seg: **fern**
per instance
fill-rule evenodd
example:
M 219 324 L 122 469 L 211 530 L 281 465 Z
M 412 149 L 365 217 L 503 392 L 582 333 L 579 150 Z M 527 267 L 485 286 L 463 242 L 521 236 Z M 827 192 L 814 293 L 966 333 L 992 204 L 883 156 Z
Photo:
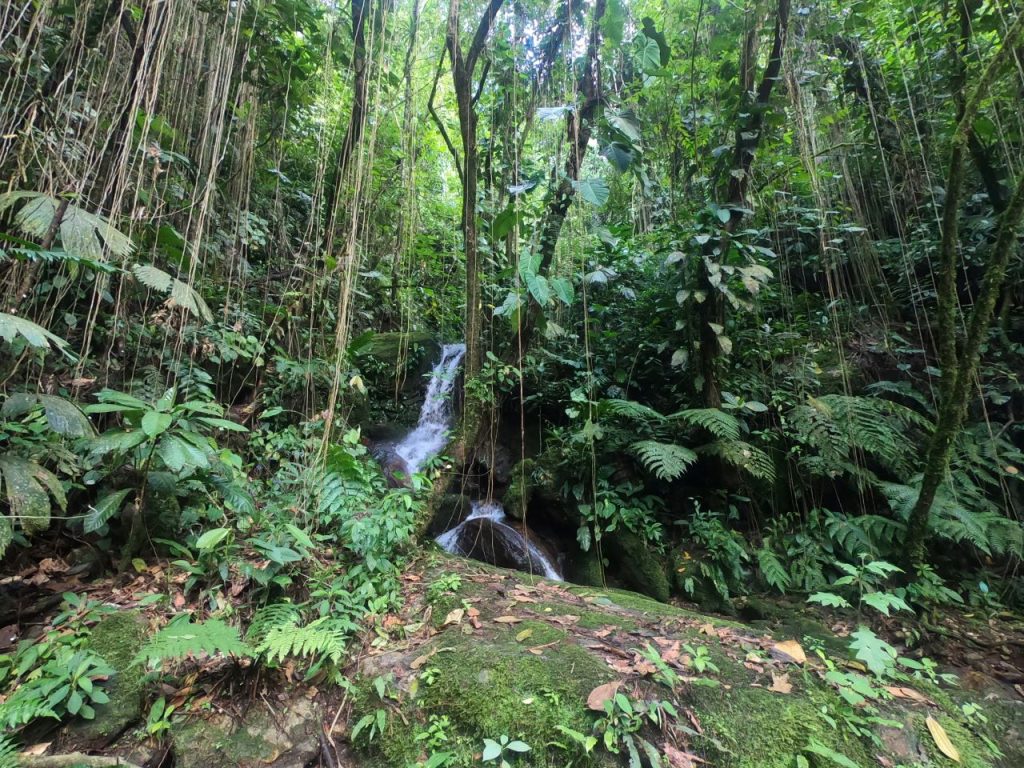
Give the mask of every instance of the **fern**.
M 964 483 L 964 478 L 953 473 L 954 486 L 959 479 L 961 487 L 959 494 L 946 483 L 938 489 L 932 507 L 929 524 L 932 533 L 942 539 L 956 543 L 968 543 L 986 554 L 1024 556 L 1024 529 L 1019 522 L 1006 517 L 990 502 L 978 493 L 971 493 L 969 481 Z M 904 522 L 908 519 L 919 495 L 919 488 L 901 484 L 887 483 L 882 488 L 894 513 Z
M 254 613 L 246 633 L 246 643 L 257 648 L 270 631 L 276 627 L 297 623 L 300 615 L 299 609 L 291 603 L 277 603 L 262 607 Z
M 318 659 L 325 658 L 336 664 L 340 662 L 344 654 L 346 642 L 349 634 L 358 631 L 358 626 L 349 620 L 332 617 L 323 617 L 303 626 L 299 626 L 297 620 L 293 619 L 285 623 L 271 626 L 260 643 L 256 647 L 256 652 L 265 656 L 269 662 L 280 662 L 290 656 Z
M 662 480 L 670 481 L 682 476 L 697 459 L 697 454 L 690 449 L 679 445 L 652 440 L 636 441 L 630 445 L 631 449 L 647 470 Z
M 766 540 L 761 548 L 756 551 L 756 555 L 761 574 L 768 585 L 777 589 L 784 594 L 787 588 L 791 587 L 792 579 L 785 566 L 771 547 L 769 541 Z
M 192 623 L 187 615 L 176 619 L 155 634 L 139 652 L 133 660 L 132 664 L 158 665 L 166 660 L 180 660 L 191 656 L 208 655 L 232 655 L 242 657 L 249 657 L 253 655 L 252 649 L 241 640 L 237 630 L 218 619 L 212 619 L 199 623 Z
M 753 477 L 770 483 L 774 482 L 776 476 L 775 468 L 770 456 L 763 450 L 745 442 L 737 440 L 733 441 L 723 439 L 701 446 L 696 449 L 699 454 L 715 456 L 745 471 Z
M 200 294 L 187 283 L 173 277 L 166 272 L 152 265 L 144 265 L 138 264 L 133 267 L 132 271 L 138 280 L 147 287 L 157 292 L 170 294 L 169 301 L 176 305 L 180 306 L 207 322 L 212 322 L 213 316 L 207 304 Z
M 716 408 L 686 409 L 671 415 L 667 418 L 678 420 L 692 426 L 696 426 L 704 429 L 715 437 L 724 440 L 739 440 L 740 434 L 740 422 L 732 415 Z
M 642 423 L 657 422 L 662 422 L 666 419 L 661 413 L 649 407 L 633 401 L 620 399 L 607 399 L 600 402 L 598 407 L 600 413 L 605 413 Z
M 10 736 L 0 735 L 0 768 L 18 768 L 19 764 L 18 754 L 19 750 L 16 743 Z

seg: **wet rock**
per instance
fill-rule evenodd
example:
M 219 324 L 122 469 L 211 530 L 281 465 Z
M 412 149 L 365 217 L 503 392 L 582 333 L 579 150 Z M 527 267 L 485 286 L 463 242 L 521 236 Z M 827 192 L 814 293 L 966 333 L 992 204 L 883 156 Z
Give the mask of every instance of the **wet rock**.
M 452 493 L 444 495 L 438 503 L 434 516 L 427 532 L 430 537 L 434 537 L 456 526 L 468 516 L 472 507 L 472 501 L 468 495 Z
M 172 730 L 177 768 L 227 768 L 237 766 L 276 768 L 303 768 L 315 760 L 320 751 L 319 732 L 322 720 L 321 714 L 313 703 L 301 694 L 284 701 L 272 711 L 263 703 L 252 705 L 239 724 L 228 716 L 220 715 L 208 719 L 191 721 Z
M 631 590 L 642 593 L 662 602 L 668 602 L 670 595 L 670 585 L 665 562 L 648 547 L 640 536 L 627 530 L 620 530 L 604 539 L 603 551 L 609 559 L 611 573 Z

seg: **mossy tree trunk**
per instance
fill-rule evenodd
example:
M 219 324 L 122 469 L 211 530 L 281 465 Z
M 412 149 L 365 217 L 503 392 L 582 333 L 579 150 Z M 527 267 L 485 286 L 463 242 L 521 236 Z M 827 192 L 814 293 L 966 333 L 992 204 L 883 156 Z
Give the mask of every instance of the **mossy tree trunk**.
M 998 234 L 985 268 L 982 286 L 969 320 L 967 335 L 958 353 L 957 346 L 957 265 L 959 206 L 965 174 L 965 156 L 969 152 L 974 123 L 983 100 L 1009 58 L 1024 29 L 1024 15 L 1021 15 L 1007 33 L 998 52 L 993 56 L 969 98 L 962 104 L 951 150 L 942 225 L 938 290 L 938 336 L 939 360 L 943 375 L 940 390 L 940 402 L 934 430 L 928 446 L 920 493 L 908 520 L 905 551 L 908 563 L 914 567 L 924 561 L 926 536 L 932 508 L 938 491 L 947 474 L 955 441 L 966 413 L 969 390 L 976 374 L 982 342 L 986 339 L 1011 256 L 1016 251 L 1018 231 L 1024 214 L 1024 183 L 1019 182 L 1000 218 Z

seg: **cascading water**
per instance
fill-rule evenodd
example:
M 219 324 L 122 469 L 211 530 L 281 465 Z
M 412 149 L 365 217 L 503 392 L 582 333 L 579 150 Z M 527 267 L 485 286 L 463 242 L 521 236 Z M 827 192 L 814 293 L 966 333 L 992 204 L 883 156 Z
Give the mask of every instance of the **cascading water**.
M 472 502 L 470 514 L 464 521 L 437 537 L 436 542 L 449 553 L 472 557 L 496 564 L 542 575 L 547 578 L 560 581 L 562 577 L 545 553 L 512 524 L 501 504 L 493 501 L 477 501 Z
M 500 566 L 514 568 L 560 581 L 562 577 L 548 556 L 535 543 L 530 541 L 525 526 L 518 527 L 506 514 L 500 502 L 476 500 L 472 502 L 470 515 L 459 524 L 437 537 L 436 542 L 448 552 L 478 559 Z M 447 441 L 453 413 L 452 398 L 457 371 L 465 352 L 464 344 L 450 344 L 443 347 L 440 359 L 433 369 L 417 425 L 405 438 L 394 447 L 394 452 L 404 461 L 406 470 L 410 474 L 420 471 L 425 463 L 443 449 Z
M 446 445 L 452 414 L 451 394 L 454 388 L 457 370 L 465 353 L 465 344 L 448 344 L 443 347 L 440 360 L 433 369 L 417 426 L 395 448 L 395 453 L 404 460 L 409 475 L 421 470 L 424 463 L 438 453 Z

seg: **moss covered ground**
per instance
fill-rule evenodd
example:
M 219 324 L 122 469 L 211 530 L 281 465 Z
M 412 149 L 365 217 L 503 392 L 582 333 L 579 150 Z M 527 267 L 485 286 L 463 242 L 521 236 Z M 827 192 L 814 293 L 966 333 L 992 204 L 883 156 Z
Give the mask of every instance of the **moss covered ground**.
M 379 637 L 356 669 L 351 724 L 382 710 L 386 728 L 370 736 L 365 728 L 353 742 L 363 764 L 409 768 L 444 753 L 446 766 L 480 766 L 484 740 L 505 737 L 528 744 L 530 751 L 508 756 L 511 766 L 629 765 L 628 749 L 615 754 L 604 747 L 603 713 L 588 707 L 588 696 L 610 682 L 639 710 L 648 702 L 669 702 L 677 715 L 657 724 L 647 719 L 633 733 L 661 751 L 664 766 L 711 765 L 727 768 L 830 768 L 834 766 L 956 766 L 940 751 L 924 722 L 930 716 L 942 725 L 966 766 L 1003 765 L 949 695 L 927 695 L 936 688 L 923 685 L 920 701 L 881 694 L 875 709 L 850 705 L 827 678 L 827 666 L 811 652 L 801 664 L 775 652 L 779 641 L 809 642 L 802 637 L 770 635 L 744 624 L 703 615 L 629 592 L 559 584 L 466 561 L 431 555 L 407 584 L 406 606 L 399 620 L 417 629 L 412 636 L 399 630 L 386 642 Z M 841 670 L 856 671 L 848 659 L 833 655 L 835 646 L 828 646 L 829 659 Z M 906 681 L 869 681 L 874 688 L 914 685 Z M 583 740 L 591 734 L 602 742 L 588 751 Z

